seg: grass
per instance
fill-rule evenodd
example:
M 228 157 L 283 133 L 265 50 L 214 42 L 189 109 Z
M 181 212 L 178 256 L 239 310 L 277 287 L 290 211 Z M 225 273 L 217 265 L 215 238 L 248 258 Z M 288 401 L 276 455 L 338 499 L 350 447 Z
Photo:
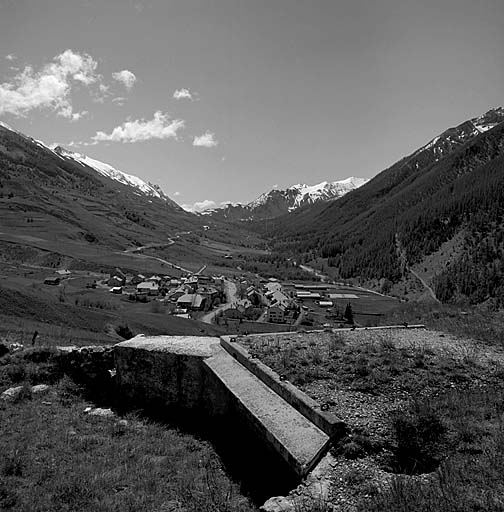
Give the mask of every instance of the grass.
M 504 467 L 504 369 L 501 363 L 481 358 L 477 348 L 467 345 L 464 351 L 447 349 L 450 342 L 438 337 L 432 344 L 407 343 L 389 332 L 356 331 L 343 333 L 328 333 L 252 338 L 245 342 L 250 353 L 306 392 L 318 389 L 314 384 L 320 382 L 325 390 L 348 392 L 388 399 L 397 406 L 383 413 L 388 427 L 378 438 L 372 427 L 363 427 L 351 423 L 348 435 L 332 448 L 333 455 L 343 460 L 372 460 L 374 465 L 394 476 L 390 485 L 385 483 L 373 493 L 355 491 L 359 511 L 449 511 L 504 511 L 504 485 L 502 479 Z M 365 417 L 367 412 L 363 405 L 357 417 Z M 431 473 L 424 477 L 410 476 L 425 473 Z M 422 337 L 422 331 L 417 331 L 417 336 Z M 349 485 L 348 492 L 355 488 Z M 361 475 L 354 475 L 358 481 Z
M 263 338 L 249 347 L 252 355 L 259 358 L 278 373 L 284 376 L 295 385 L 302 386 L 318 380 L 333 382 L 352 390 L 375 394 L 401 391 L 413 394 L 428 389 L 437 389 L 470 382 L 478 379 L 482 372 L 482 368 L 468 357 L 464 360 L 460 361 L 449 355 L 441 355 L 432 349 L 425 347 L 396 347 L 388 332 L 374 334 L 374 341 L 359 343 L 346 343 L 344 334 L 336 333 L 321 333 L 312 337 L 306 342 L 298 342 L 299 338 L 293 337 L 291 342 L 280 343 Z
M 0 439 L 0 510 L 13 510 L 22 512 L 75 511 L 157 511 L 188 510 L 246 512 L 257 509 L 239 492 L 238 487 L 226 474 L 219 458 L 209 443 L 175 429 L 130 414 L 123 417 L 102 418 L 86 415 L 82 412 L 89 405 L 73 382 L 59 374 L 52 362 L 51 351 L 34 350 L 5 356 L 0 359 L 0 390 L 15 385 L 25 385 L 25 391 L 15 403 L 0 402 L 0 429 L 3 433 Z M 50 393 L 39 398 L 31 395 L 29 385 L 42 382 L 53 384 Z
M 501 512 L 504 508 L 504 484 L 502 478 L 504 471 L 504 430 L 501 422 L 497 431 L 487 439 L 480 455 L 472 456 L 462 453 L 457 453 L 449 458 L 426 480 L 413 479 L 402 476 L 395 477 L 389 486 L 383 488 L 370 499 L 362 500 L 357 507 L 360 512 L 380 512 L 386 510 L 392 512 L 424 512 L 432 511 L 455 512 Z
M 483 306 L 469 306 L 463 309 L 459 306 L 444 304 L 418 303 L 404 303 L 383 317 L 382 324 L 402 324 L 406 321 L 408 324 L 423 323 L 429 328 L 451 333 L 457 336 L 473 338 L 492 346 L 503 347 L 502 333 L 504 329 L 504 311 L 493 311 Z

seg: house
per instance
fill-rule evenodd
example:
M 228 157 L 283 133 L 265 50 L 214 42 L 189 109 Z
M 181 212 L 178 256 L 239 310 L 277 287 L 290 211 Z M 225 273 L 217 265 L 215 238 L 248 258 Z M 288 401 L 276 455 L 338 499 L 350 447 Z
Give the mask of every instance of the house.
M 285 322 L 285 318 L 286 308 L 281 305 L 275 305 L 268 308 L 268 322 L 273 323 L 283 323 Z
M 61 276 L 64 277 L 70 276 L 69 275 L 72 273 L 68 270 L 67 270 L 59 269 L 61 270 L 56 270 L 55 272 Z
M 160 283 L 162 279 L 158 276 L 156 275 L 152 275 L 152 276 L 144 280 L 147 282 L 153 282 Z
M 198 277 L 196 276 L 190 276 L 185 282 L 185 284 L 195 287 L 198 285 Z
M 197 294 L 185 294 L 180 297 L 177 301 L 177 307 L 182 308 L 199 311 L 203 310 L 205 306 L 206 302 L 206 298 L 201 295 Z
M 145 281 L 145 276 L 141 274 L 137 274 L 131 278 L 130 283 L 132 285 L 137 285 L 140 283 Z
M 261 295 L 254 288 L 246 293 L 247 298 L 252 304 L 257 305 L 261 304 Z
M 122 294 L 122 292 L 123 290 L 121 286 L 113 286 L 109 291 L 114 294 Z
M 120 287 L 124 285 L 125 284 L 122 279 L 118 276 L 113 276 L 107 281 L 107 285 L 111 287 Z
M 159 290 L 159 286 L 156 282 L 152 281 L 145 281 L 143 282 L 138 284 L 136 288 L 137 292 L 138 293 L 143 294 L 154 295 L 158 295 Z
M 267 291 L 268 293 L 271 292 L 280 291 L 282 288 L 281 284 L 277 282 L 267 282 L 264 287 Z
M 169 293 L 169 297 L 171 301 L 177 301 L 179 298 L 187 293 L 187 290 L 182 287 L 179 288 Z
M 174 278 L 169 281 L 170 286 L 175 287 L 177 287 L 181 285 L 182 283 L 183 282 L 178 279 L 176 279 Z
M 271 294 L 270 294 L 268 298 L 269 298 L 271 305 L 275 305 L 279 304 L 285 308 L 289 307 L 292 303 L 292 300 L 280 291 L 276 291 Z
M 60 277 L 54 277 L 50 276 L 52 277 L 46 277 L 44 280 L 44 284 L 49 285 L 57 286 L 59 285 L 61 280 Z
M 119 268 L 115 268 L 115 269 L 110 275 L 110 277 L 111 279 L 115 277 L 119 280 L 121 281 L 121 285 L 124 285 L 126 282 L 126 276 Z
M 219 295 L 219 291 L 216 288 L 208 286 L 204 286 L 206 287 L 201 287 L 196 290 L 197 293 L 212 300 Z
M 322 307 L 331 307 L 333 306 L 333 302 L 329 300 L 320 300 L 319 302 L 319 306 Z

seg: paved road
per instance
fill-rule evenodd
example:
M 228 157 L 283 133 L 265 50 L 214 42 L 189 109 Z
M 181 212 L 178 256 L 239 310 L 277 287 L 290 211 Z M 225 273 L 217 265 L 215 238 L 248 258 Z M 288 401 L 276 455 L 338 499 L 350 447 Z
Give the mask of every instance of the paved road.
M 209 312 L 200 319 L 201 322 L 212 324 L 217 314 L 221 312 L 231 308 L 234 304 L 238 302 L 237 292 L 237 288 L 235 283 L 229 280 L 224 280 L 224 290 L 226 297 L 226 303 L 213 310 Z

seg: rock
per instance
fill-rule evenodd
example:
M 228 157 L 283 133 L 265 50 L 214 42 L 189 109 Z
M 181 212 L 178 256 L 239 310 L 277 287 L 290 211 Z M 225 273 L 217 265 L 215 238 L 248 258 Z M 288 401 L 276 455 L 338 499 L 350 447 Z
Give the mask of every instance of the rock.
M 259 509 L 263 512 L 295 512 L 295 507 L 291 500 L 287 498 L 282 496 L 274 497 L 267 500 L 263 506 Z
M 19 343 L 11 343 L 8 348 L 10 349 L 8 350 L 12 353 L 18 352 L 19 351 L 24 349 L 23 345 Z
M 23 389 L 23 386 L 18 386 L 7 389 L 6 391 L 5 391 L 0 395 L 0 399 L 6 401 L 13 401 L 17 399 L 20 395 Z
M 31 390 L 32 394 L 42 394 L 47 392 L 50 390 L 50 386 L 45 384 L 40 384 L 32 387 Z
M 88 414 L 93 416 L 104 417 L 114 417 L 114 413 L 111 409 L 97 408 L 96 408 L 89 411 Z

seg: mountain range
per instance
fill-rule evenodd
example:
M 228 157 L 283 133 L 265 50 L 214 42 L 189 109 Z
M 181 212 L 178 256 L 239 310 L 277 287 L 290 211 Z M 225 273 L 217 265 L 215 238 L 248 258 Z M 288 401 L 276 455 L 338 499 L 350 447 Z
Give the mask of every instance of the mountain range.
M 433 289 L 437 299 L 444 301 L 494 302 L 498 307 L 504 305 L 504 108 L 498 107 L 446 130 L 369 181 L 355 178 L 309 186 L 299 184 L 283 190 L 274 189 L 248 204 L 233 204 L 197 215 L 186 211 L 164 194 L 160 188 L 94 159 L 59 147 L 52 148 L 5 125 L 0 123 L 0 212 L 2 236 L 12 235 L 21 241 L 74 244 L 81 250 L 86 246 L 106 247 L 115 250 L 163 242 L 182 230 L 196 232 L 211 228 L 210 232 L 240 238 L 245 228 L 268 240 L 274 256 L 324 264 L 334 277 L 356 278 L 365 283 L 377 282 L 383 291 L 414 277 Z
M 411 154 L 377 175 L 367 183 L 334 202 L 314 204 L 278 218 L 267 224 L 256 223 L 256 229 L 272 240 L 273 249 L 281 254 L 311 261 L 321 257 L 334 275 L 345 278 L 355 277 L 365 281 L 379 281 L 388 289 L 391 283 L 400 282 L 415 272 L 433 287 L 438 298 L 444 301 L 465 300 L 475 303 L 491 300 L 504 305 L 504 109 L 500 107 L 445 131 Z
M 228 203 L 219 208 L 209 209 L 200 214 L 216 219 L 231 221 L 238 221 L 261 220 L 272 218 L 291 212 L 301 207 L 319 202 L 325 202 L 336 199 L 361 186 L 369 180 L 352 176 L 344 180 L 331 182 L 325 181 L 315 185 L 298 184 L 285 189 L 274 189 L 261 195 L 257 199 L 246 204 L 236 203 Z

